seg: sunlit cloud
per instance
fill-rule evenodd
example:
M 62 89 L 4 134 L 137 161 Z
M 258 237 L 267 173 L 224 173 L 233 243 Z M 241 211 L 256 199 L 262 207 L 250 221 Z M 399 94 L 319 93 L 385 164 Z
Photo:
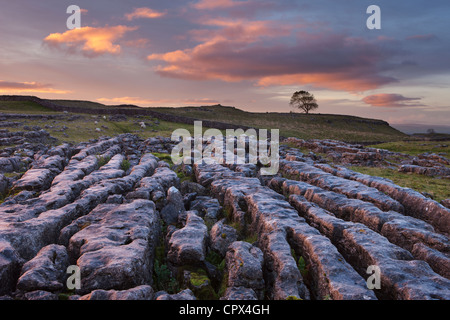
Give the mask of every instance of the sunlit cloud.
M 6 94 L 29 93 L 43 93 L 66 94 L 72 91 L 54 89 L 52 85 L 48 84 L 44 84 L 36 82 L 15 82 L 0 80 L 0 93 Z
M 406 40 L 426 41 L 430 41 L 433 40 L 437 38 L 436 35 L 432 34 L 424 34 L 422 35 L 413 35 L 406 38 Z
M 156 66 L 155 71 L 160 75 L 166 77 L 194 80 L 218 79 L 223 81 L 234 82 L 249 80 L 260 86 L 293 85 L 310 85 L 322 88 L 355 92 L 360 92 L 376 88 L 397 81 L 393 78 L 381 75 L 378 65 L 386 56 L 377 49 L 375 44 L 358 38 L 352 38 L 344 35 L 326 33 L 312 34 L 297 32 L 297 39 L 295 43 L 284 41 L 293 35 L 294 27 L 287 25 L 282 25 L 267 21 L 254 21 L 219 19 L 201 21 L 202 25 L 219 27 L 216 29 L 196 30 L 192 33 L 195 40 L 202 42 L 193 48 L 158 54 L 151 54 L 146 58 L 151 61 L 158 60 L 165 63 Z
M 217 104 L 220 101 L 213 99 L 206 98 L 190 99 L 148 99 L 137 97 L 133 97 L 126 96 L 122 97 L 106 98 L 101 98 L 97 99 L 98 102 L 106 104 L 126 104 L 142 106 L 168 106 L 203 105 Z
M 97 28 L 93 27 L 85 27 L 69 30 L 63 33 L 52 33 L 44 39 L 44 43 L 54 47 L 63 49 L 73 53 L 79 50 L 87 57 L 95 57 L 107 53 L 116 55 L 121 52 L 121 46 L 113 42 L 123 37 L 125 33 L 139 29 L 136 27 L 131 27 L 120 25 L 110 27 L 109 26 Z
M 141 8 L 137 8 L 131 13 L 125 14 L 125 18 L 129 21 L 136 19 L 146 18 L 147 19 L 153 19 L 162 17 L 166 15 L 166 12 L 161 12 L 145 7 Z
M 424 106 L 423 104 L 417 103 L 422 98 L 411 98 L 405 97 L 400 94 L 389 94 L 379 93 L 381 94 L 376 94 L 365 97 L 363 100 L 365 103 L 375 107 L 407 107 Z
M 210 10 L 222 8 L 229 8 L 239 6 L 243 4 L 245 4 L 249 1 L 244 1 L 224 0 L 201 0 L 193 4 L 193 7 L 200 10 Z

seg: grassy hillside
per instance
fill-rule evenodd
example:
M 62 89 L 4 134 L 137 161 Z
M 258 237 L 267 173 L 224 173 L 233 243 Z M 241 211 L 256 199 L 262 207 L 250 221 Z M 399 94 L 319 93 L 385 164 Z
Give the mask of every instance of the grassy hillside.
M 55 113 L 54 111 L 46 107 L 40 105 L 36 103 L 27 101 L 0 101 L 0 113 L 6 113 L 29 114 L 40 114 Z
M 334 139 L 354 142 L 397 141 L 404 139 L 406 135 L 391 127 L 385 122 L 380 120 L 368 119 L 344 115 L 316 114 L 280 113 L 253 113 L 240 110 L 232 107 L 216 106 L 202 107 L 166 108 L 153 108 L 151 109 L 160 112 L 186 116 L 199 119 L 212 120 L 258 128 L 276 129 L 280 129 L 280 135 L 287 137 L 296 137 L 306 139 Z
M 231 107 L 218 106 L 170 108 L 147 108 L 145 109 L 167 114 L 205 120 L 209 120 L 249 127 L 271 129 L 280 129 L 280 136 L 308 139 L 333 139 L 351 142 L 387 142 L 400 141 L 408 136 L 391 127 L 384 121 L 344 115 L 283 113 L 256 113 L 248 112 Z M 90 123 L 84 125 L 76 121 L 67 125 L 69 131 L 73 129 L 73 133 L 80 135 L 84 138 L 90 135 L 97 137 L 96 127 L 103 126 L 109 127 L 102 132 L 109 134 L 126 132 L 141 133 L 147 136 L 155 135 L 155 129 L 162 135 L 169 136 L 175 128 L 189 128 L 193 126 L 169 121 L 160 121 L 159 125 L 153 125 L 141 132 L 135 123 L 142 121 L 154 121 L 154 117 L 148 116 L 134 117 L 130 116 L 126 123 L 104 124 L 103 117 L 90 122 L 99 121 L 98 126 Z M 57 113 L 34 102 L 12 101 L 0 101 L 0 112 L 36 114 L 43 113 Z M 114 108 L 120 114 L 120 110 L 141 108 L 134 106 L 108 106 L 97 102 L 70 100 L 48 100 L 57 105 L 72 107 L 77 107 L 81 115 L 83 108 L 92 113 L 92 110 L 109 109 Z M 58 134 L 62 139 L 66 138 L 56 131 L 55 136 L 59 138 Z M 92 115 L 85 115 L 85 117 L 94 119 Z
M 6 129 L 10 131 L 23 131 L 23 126 L 27 126 L 32 127 L 37 126 L 47 131 L 52 136 L 63 142 L 77 143 L 98 138 L 101 136 L 112 136 L 123 133 L 131 133 L 139 135 L 143 138 L 153 137 L 158 135 L 169 137 L 176 128 L 184 128 L 193 132 L 193 125 L 188 125 L 160 120 L 149 116 L 129 117 L 124 121 L 110 121 L 108 115 L 106 119 L 100 115 L 95 115 L 78 113 L 76 114 L 71 113 L 57 112 L 33 102 L 21 101 L 0 101 L 0 113 L 6 113 L 36 115 L 57 115 L 63 118 L 53 119 L 15 119 L 10 120 L 21 124 L 15 127 L 7 127 Z M 146 123 L 146 127 L 142 128 L 140 124 L 142 122 Z M 102 131 L 96 131 L 97 127 Z

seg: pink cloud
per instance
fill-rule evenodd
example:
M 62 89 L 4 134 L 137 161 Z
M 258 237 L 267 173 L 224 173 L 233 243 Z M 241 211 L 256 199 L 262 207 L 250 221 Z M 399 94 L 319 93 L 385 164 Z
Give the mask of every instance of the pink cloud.
M 406 40 L 411 40 L 424 41 L 428 41 L 436 39 L 436 36 L 433 34 L 427 34 L 423 35 L 415 35 L 407 37 Z
M 166 15 L 166 12 L 159 12 L 149 8 L 145 7 L 141 8 L 137 8 L 131 13 L 126 14 L 125 17 L 128 21 L 141 18 L 151 19 L 158 18 L 162 17 Z
M 51 84 L 44 84 L 37 82 L 15 82 L 0 80 L 0 93 L 9 93 L 13 94 L 22 93 L 46 93 L 63 94 L 70 93 L 70 91 L 54 89 Z
M 53 33 L 49 35 L 44 39 L 44 43 L 57 48 L 63 48 L 70 52 L 76 52 L 81 46 L 81 52 L 88 57 L 95 57 L 106 53 L 113 54 L 118 54 L 122 51 L 120 45 L 115 43 L 115 41 L 123 37 L 125 33 L 136 30 L 138 27 L 130 27 L 121 25 L 109 27 L 110 26 L 99 28 L 89 27 L 85 27 L 69 30 L 63 33 Z
M 409 98 L 399 94 L 386 94 L 380 93 L 382 94 L 376 94 L 365 97 L 363 100 L 365 103 L 375 107 L 406 107 L 419 106 L 423 106 L 423 104 L 413 103 L 422 99 L 420 98 Z
M 296 30 L 293 26 L 277 24 L 269 21 L 255 21 L 220 19 L 216 20 L 205 20 L 201 24 L 218 29 L 204 29 L 193 31 L 192 36 L 201 43 L 192 48 L 150 55 L 146 58 L 151 61 L 158 60 L 163 62 L 154 69 L 160 76 L 193 80 L 217 79 L 230 82 L 250 80 L 261 86 L 284 85 L 302 85 L 307 84 L 319 87 L 356 92 L 377 88 L 382 85 L 396 81 L 392 78 L 379 75 L 377 65 L 384 57 L 375 44 L 356 38 L 350 38 L 343 35 L 323 33 L 319 34 L 308 34 L 297 31 L 297 41 L 292 45 L 292 40 L 284 41 Z
M 148 99 L 139 97 L 135 97 L 123 96 L 125 97 L 104 98 L 100 98 L 96 100 L 100 102 L 108 104 L 129 104 L 143 106 L 167 106 L 196 105 L 200 105 L 216 104 L 220 101 L 213 99 L 207 98 L 185 99 Z
M 239 6 L 248 2 L 246 1 L 222 0 L 201 0 L 198 2 L 193 4 L 193 7 L 200 10 L 211 10 L 221 8 L 229 8 Z

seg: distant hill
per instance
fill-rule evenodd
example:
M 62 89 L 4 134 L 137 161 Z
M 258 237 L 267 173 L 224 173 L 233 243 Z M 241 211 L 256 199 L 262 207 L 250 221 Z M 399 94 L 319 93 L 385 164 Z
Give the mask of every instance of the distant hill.
M 211 127 L 220 129 L 233 128 L 253 128 L 280 129 L 280 136 L 306 139 L 332 139 L 350 142 L 370 143 L 396 141 L 405 139 L 407 135 L 392 127 L 385 121 L 345 115 L 319 114 L 277 113 L 278 112 L 264 113 L 247 112 L 233 107 L 217 105 L 211 106 L 170 108 L 166 107 L 154 108 L 145 108 L 133 105 L 108 106 L 97 102 L 73 100 L 51 100 L 28 96 L 0 96 L 0 112 L 38 113 L 49 112 L 60 112 L 64 111 L 74 113 L 99 114 L 125 114 L 131 116 L 148 116 L 160 119 L 172 125 L 169 127 L 176 127 L 176 123 L 187 125 L 193 125 L 194 120 L 204 120 L 204 127 Z M 7 107 L 12 105 L 14 100 L 14 107 Z
M 216 120 L 227 123 L 259 128 L 279 129 L 282 136 L 289 137 L 296 137 L 306 139 L 333 139 L 351 142 L 397 141 L 404 139 L 407 135 L 392 127 L 386 121 L 358 117 L 346 115 L 320 114 L 280 113 L 275 112 L 259 113 L 245 111 L 232 107 L 217 105 L 212 106 L 171 108 L 150 108 L 161 113 L 181 115 L 193 118 L 209 120 Z
M 407 134 L 426 133 L 429 129 L 433 129 L 436 133 L 443 134 L 450 134 L 450 125 L 435 125 L 413 124 L 392 124 L 391 126 Z

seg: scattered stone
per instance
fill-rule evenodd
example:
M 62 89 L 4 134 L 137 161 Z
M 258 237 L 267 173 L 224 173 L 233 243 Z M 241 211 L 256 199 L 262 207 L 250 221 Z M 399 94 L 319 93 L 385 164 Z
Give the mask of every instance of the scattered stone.
M 153 300 L 155 295 L 152 287 L 147 285 L 143 285 L 127 290 L 118 291 L 114 290 L 110 290 L 108 291 L 99 289 L 92 292 L 86 295 L 80 297 L 79 300 Z
M 185 209 L 182 195 L 178 189 L 174 187 L 170 187 L 167 193 L 167 204 L 162 208 L 161 213 L 162 218 L 166 224 L 173 224 L 177 222 L 179 215 L 184 213 Z
M 223 257 L 226 255 L 229 245 L 238 240 L 238 236 L 237 231 L 232 227 L 224 223 L 224 218 L 213 225 L 210 232 L 210 243 L 211 248 L 218 253 Z
M 162 291 L 158 292 L 155 294 L 156 300 L 197 300 L 197 299 L 194 294 L 190 289 L 185 289 L 176 294 L 169 294 L 166 292 Z
M 260 300 L 264 298 L 264 293 L 265 283 L 263 277 L 263 266 L 264 260 L 262 251 L 258 248 L 246 242 L 236 241 L 230 245 L 226 254 L 226 266 L 228 274 L 228 287 L 243 287 L 252 289 L 256 295 Z
M 202 267 L 204 263 L 206 255 L 206 248 L 208 236 L 208 231 L 203 219 L 191 212 L 187 216 L 186 224 L 183 228 L 173 232 L 168 243 L 169 245 L 169 250 L 167 254 L 167 258 L 168 262 L 176 266 L 180 266 L 189 265 Z
M 69 262 L 68 255 L 65 247 L 58 245 L 49 245 L 39 251 L 36 257 L 25 263 L 22 268 L 21 275 L 17 283 L 17 287 L 19 290 L 27 292 L 39 290 L 54 292 L 63 289 L 66 272 Z

